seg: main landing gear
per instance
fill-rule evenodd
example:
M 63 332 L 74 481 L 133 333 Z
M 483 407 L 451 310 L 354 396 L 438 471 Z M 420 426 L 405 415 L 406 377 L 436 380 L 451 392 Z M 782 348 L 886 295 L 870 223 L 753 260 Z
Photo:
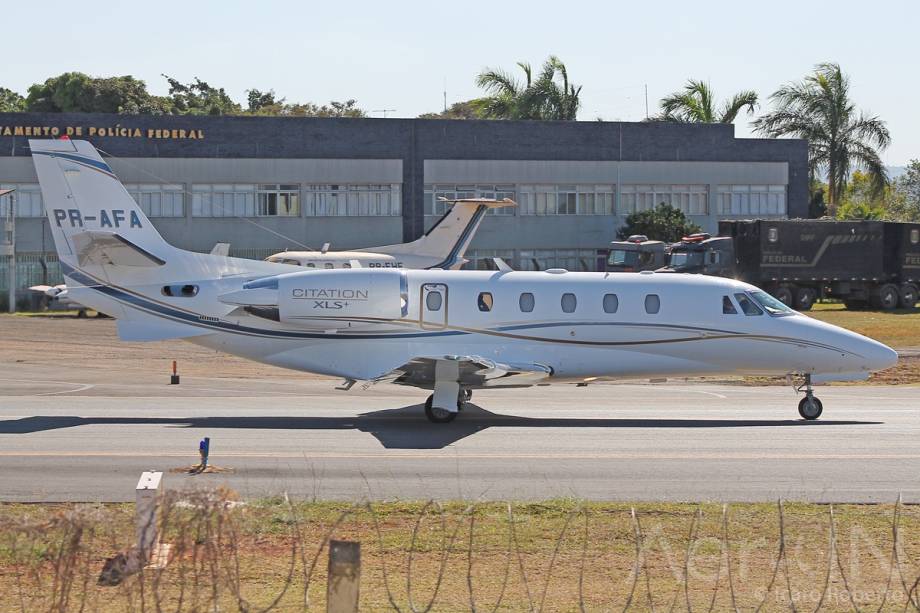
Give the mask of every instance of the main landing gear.
M 822 402 L 818 398 L 814 396 L 812 387 L 810 374 L 805 374 L 805 381 L 803 385 L 796 388 L 796 392 L 800 392 L 804 387 L 805 393 L 805 397 L 800 400 L 798 407 L 798 411 L 801 417 L 806 420 L 815 420 L 822 414 L 823 408 Z
M 428 420 L 434 423 L 448 423 L 454 420 L 462 409 L 464 404 L 470 400 L 472 396 L 472 390 L 466 389 L 460 389 L 456 402 L 456 410 L 452 411 L 448 409 L 433 406 L 434 398 L 434 394 L 430 395 L 426 400 L 425 405 L 425 414 Z

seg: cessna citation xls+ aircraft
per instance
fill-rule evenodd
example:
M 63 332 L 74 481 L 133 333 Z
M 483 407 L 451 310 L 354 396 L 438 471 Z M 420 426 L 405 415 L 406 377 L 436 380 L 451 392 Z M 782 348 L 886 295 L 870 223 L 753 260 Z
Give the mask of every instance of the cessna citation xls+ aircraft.
M 615 378 L 726 374 L 804 376 L 805 395 L 798 407 L 803 419 L 816 419 L 823 409 L 810 384 L 830 380 L 857 380 L 896 364 L 897 354 L 882 343 L 794 312 L 756 287 L 728 279 L 683 274 L 533 272 L 378 269 L 305 270 L 299 266 L 183 251 L 165 242 L 96 151 L 85 141 L 31 140 L 31 148 L 55 244 L 72 299 L 115 317 L 122 340 L 157 340 L 175 338 L 282 367 L 342 377 L 348 381 L 389 382 L 433 390 L 425 406 L 428 418 L 439 423 L 452 420 L 475 389 L 525 386 L 554 382 L 583 383 Z

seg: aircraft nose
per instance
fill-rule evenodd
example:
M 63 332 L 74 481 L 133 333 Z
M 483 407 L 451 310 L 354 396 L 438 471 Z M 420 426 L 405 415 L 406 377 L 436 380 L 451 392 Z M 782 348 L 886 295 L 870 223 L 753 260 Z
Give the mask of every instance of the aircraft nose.
M 868 371 L 880 371 L 894 366 L 898 360 L 898 354 L 896 351 L 884 344 L 867 338 L 863 338 L 858 353 L 863 356 L 867 362 L 865 366 Z

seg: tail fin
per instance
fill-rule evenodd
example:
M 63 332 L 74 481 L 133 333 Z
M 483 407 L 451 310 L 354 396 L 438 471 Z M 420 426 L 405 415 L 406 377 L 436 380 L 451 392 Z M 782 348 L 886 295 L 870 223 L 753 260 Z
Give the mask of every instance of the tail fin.
M 86 141 L 56 140 L 30 140 L 29 142 L 54 242 L 61 261 L 73 267 L 79 266 L 111 264 L 127 266 L 161 266 L 175 249 L 163 239 L 94 147 Z
M 439 261 L 429 268 L 453 269 L 462 266 L 465 261 L 463 256 L 488 209 L 512 206 L 516 206 L 515 202 L 509 199 L 500 200 L 482 199 L 465 199 L 453 201 L 452 207 L 421 238 L 409 243 L 370 248 L 363 250 L 394 255 L 411 255 L 432 257 Z

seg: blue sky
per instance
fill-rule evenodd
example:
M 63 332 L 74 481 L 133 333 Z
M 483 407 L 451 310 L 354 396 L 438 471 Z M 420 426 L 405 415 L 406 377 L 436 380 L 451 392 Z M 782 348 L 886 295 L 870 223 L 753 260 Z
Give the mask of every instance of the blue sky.
M 382 2 L 237 1 L 79 2 L 53 0 L 4 6 L 2 46 L 6 51 L 0 84 L 22 92 L 33 82 L 73 69 L 96 75 L 131 74 L 145 80 L 153 93 L 167 93 L 163 72 L 187 81 L 196 76 L 224 88 L 241 101 L 247 88 L 272 89 L 291 101 L 324 102 L 354 98 L 367 110 L 397 109 L 388 116 L 407 117 L 441 109 L 446 84 L 448 103 L 480 95 L 473 77 L 486 66 L 514 70 L 519 59 L 537 66 L 551 53 L 566 62 L 572 80 L 584 86 L 581 119 L 638 120 L 645 116 L 645 84 L 651 113 L 662 96 L 680 87 L 688 77 L 708 80 L 721 97 L 742 89 L 755 89 L 763 100 L 782 83 L 802 77 L 819 61 L 837 61 L 852 78 L 852 95 L 860 107 L 887 120 L 894 142 L 882 157 L 888 165 L 900 165 L 920 156 L 919 84 L 918 72 L 920 4 L 917 0 L 859 3 L 850 1 L 688 2 L 531 2 L 527 3 L 406 1 Z M 750 135 L 746 118 L 736 123 L 738 136 Z

